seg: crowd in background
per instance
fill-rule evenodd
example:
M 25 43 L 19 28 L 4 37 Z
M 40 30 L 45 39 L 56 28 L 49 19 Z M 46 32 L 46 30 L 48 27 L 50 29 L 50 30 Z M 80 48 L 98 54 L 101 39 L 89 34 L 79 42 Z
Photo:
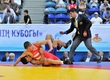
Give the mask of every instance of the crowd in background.
M 81 58 L 80 58 L 79 62 L 97 62 L 97 58 L 95 57 L 93 57 L 92 53 L 90 51 L 86 54 L 88 55 L 85 55 Z M 109 51 L 108 56 L 105 56 L 103 51 L 99 51 L 99 55 L 103 58 L 102 61 L 103 62 L 109 62 L 110 60 L 110 53 Z M 64 52 L 63 55 L 63 57 L 59 58 L 63 61 L 69 60 L 68 52 Z M 74 63 L 74 60 L 73 61 Z
M 63 8 L 67 9 L 67 16 L 69 11 L 71 8 L 76 8 L 79 14 L 84 14 L 90 19 L 93 24 L 110 24 L 110 1 L 108 0 L 47 0 L 46 4 L 48 2 L 53 2 L 57 5 L 54 7 L 54 9 Z M 49 19 L 49 17 L 46 17 L 49 15 L 49 13 L 44 17 L 44 23 L 46 23 L 47 23 L 47 22 L 45 22 L 45 20 L 47 18 Z M 47 21 L 48 21 L 48 23 L 49 24 L 51 24 L 49 21 L 52 21 L 50 20 L 46 20 Z M 49 7 L 46 8 L 46 9 L 47 10 Z M 55 13 L 54 15 L 56 15 Z
M 15 62 L 15 54 L 13 53 L 6 52 L 4 56 L 1 60 L 1 62 Z
M 97 58 L 93 56 L 91 52 L 89 50 L 85 56 L 85 53 L 83 57 L 82 55 L 82 58 L 79 59 L 79 62 L 97 62 Z M 15 54 L 13 53 L 6 52 L 4 56 L 4 58 L 3 56 L 0 60 L 2 62 L 15 62 L 16 60 Z M 110 51 L 107 56 L 105 56 L 103 51 L 99 51 L 99 54 L 102 58 L 103 56 L 102 62 L 109 62 L 110 60 Z M 60 60 L 64 61 L 64 62 L 68 60 L 69 60 L 69 53 L 68 52 L 64 52 L 62 57 L 60 57 Z M 74 60 L 73 61 L 74 63 Z
M 3 24 L 11 24 L 15 23 L 19 21 L 19 15 L 21 15 L 21 10 L 23 5 L 21 4 L 23 4 L 23 0 L 0 0 L 0 22 Z

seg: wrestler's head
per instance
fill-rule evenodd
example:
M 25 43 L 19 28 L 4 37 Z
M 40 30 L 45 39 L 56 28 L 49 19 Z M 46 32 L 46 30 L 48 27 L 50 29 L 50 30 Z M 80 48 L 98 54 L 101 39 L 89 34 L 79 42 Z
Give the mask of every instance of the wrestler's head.
M 32 58 L 31 57 L 27 55 L 28 56 L 26 56 L 22 58 L 21 57 L 21 62 L 24 64 L 28 64 L 28 62 L 31 62 Z
M 29 41 L 25 41 L 27 42 L 24 42 L 24 48 L 28 50 L 29 51 L 33 50 L 33 46 L 32 45 Z

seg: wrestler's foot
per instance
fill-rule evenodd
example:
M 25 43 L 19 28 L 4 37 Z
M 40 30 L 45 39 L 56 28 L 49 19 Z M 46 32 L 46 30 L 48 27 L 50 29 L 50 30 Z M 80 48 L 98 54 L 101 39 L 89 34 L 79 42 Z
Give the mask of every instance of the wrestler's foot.
M 101 63 L 101 62 L 103 58 L 103 57 L 100 56 L 100 59 L 98 59 L 97 63 Z
M 59 45 L 58 45 L 57 48 L 57 50 L 59 50 L 63 47 Z
M 66 46 L 63 48 L 68 48 L 68 46 L 70 46 L 72 41 L 70 39 L 66 44 L 65 42 Z

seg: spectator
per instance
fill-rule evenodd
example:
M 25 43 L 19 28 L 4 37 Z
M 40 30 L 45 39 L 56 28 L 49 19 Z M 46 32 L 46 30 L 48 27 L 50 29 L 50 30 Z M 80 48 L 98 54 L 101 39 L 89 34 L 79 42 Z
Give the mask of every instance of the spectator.
M 15 17 L 14 18 L 16 21 L 16 15 L 13 9 L 9 7 L 11 6 L 7 5 L 7 8 L 4 10 L 3 15 L 3 20 L 4 18 L 7 14 L 7 10 L 10 10 L 10 14 Z
M 108 61 L 108 58 L 104 56 L 104 55 L 103 51 L 100 51 L 99 54 L 102 58 L 103 57 L 102 61 Z M 93 61 L 97 61 L 97 58 L 94 58 Z
M 110 51 L 108 54 L 108 61 L 110 61 Z
M 4 5 L 4 0 L 1 0 L 0 9 L 0 13 L 3 13 L 4 9 L 5 11 L 6 5 L 5 3 Z
M 16 22 L 14 18 L 15 17 L 11 15 L 10 10 L 7 10 L 7 15 L 5 15 L 4 20 L 3 18 L 2 24 L 12 24 Z
M 15 60 L 15 54 L 14 53 L 10 53 L 9 56 L 9 60 L 6 62 L 14 62 Z
M 61 60 L 65 62 L 65 61 L 69 60 L 68 53 L 69 52 L 64 52 L 63 55 L 63 57 L 59 59 Z
M 4 0 L 4 1 L 5 4 L 9 4 L 10 2 L 10 0 Z
M 17 16 L 19 15 L 19 8 L 18 4 L 13 1 L 15 0 L 11 0 L 11 3 L 9 4 L 12 9 L 13 9 Z
M 110 16 L 110 8 L 107 8 L 105 12 L 104 10 L 103 17 L 104 23 L 106 20 L 107 22 Z
M 79 7 L 78 5 L 79 10 L 79 14 L 84 14 L 86 10 L 86 2 L 82 0 L 80 0 Z
M 9 60 L 9 52 L 6 52 L 4 57 L 3 57 L 1 61 L 3 62 L 7 62 L 5 61 Z
M 44 24 L 49 24 L 49 21 L 48 14 L 45 14 L 44 17 Z
M 87 56 L 81 57 L 83 58 L 79 61 L 84 62 L 89 62 L 93 61 L 92 54 L 91 52 L 88 52 Z
M 91 20 L 92 24 L 102 24 L 103 20 L 99 17 L 97 12 L 95 12 L 94 15 L 93 19 L 92 17 Z
M 99 8 L 98 7 L 98 0 L 91 0 L 90 3 L 90 8 L 95 7 Z
M 91 0 L 83 0 L 81 1 L 83 1 L 87 4 L 89 4 L 87 3 Z M 77 0 L 76 1 L 77 7 L 79 4 L 79 3 L 81 0 Z
M 102 8 L 100 12 L 100 17 L 103 18 L 104 8 Z
M 24 10 L 24 20 L 25 24 L 32 24 L 30 16 L 28 14 L 28 10 Z
M 22 5 L 22 4 L 21 0 L 14 0 L 14 2 L 18 4 L 18 6 Z
M 104 0 L 104 4 L 103 2 L 100 7 L 101 12 L 103 8 L 104 10 L 105 12 L 107 7 L 108 8 L 109 7 L 110 9 L 110 5 L 107 0 Z
M 56 8 L 62 7 L 66 8 L 66 6 L 63 0 L 57 0 L 56 4 Z
M 104 24 L 110 24 L 110 18 L 109 16 L 108 21 L 104 22 Z
M 69 10 L 73 8 L 77 8 L 77 5 L 76 5 L 74 0 L 69 0 L 68 10 L 69 8 Z

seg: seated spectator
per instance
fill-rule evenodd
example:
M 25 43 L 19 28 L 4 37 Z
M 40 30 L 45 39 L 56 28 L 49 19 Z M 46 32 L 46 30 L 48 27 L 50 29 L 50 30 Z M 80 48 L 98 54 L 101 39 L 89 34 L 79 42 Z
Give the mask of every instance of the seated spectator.
M 44 17 L 44 24 L 49 24 L 49 21 L 48 14 L 45 14 Z
M 90 8 L 95 7 L 99 8 L 98 7 L 98 0 L 91 0 L 90 3 Z
M 81 0 L 76 0 L 76 2 L 77 6 L 78 6 Z M 86 4 L 88 4 L 89 0 L 83 0 L 81 1 L 85 1 Z
M 13 15 L 12 16 L 9 9 L 7 12 L 7 16 L 6 14 L 2 22 L 2 24 L 12 24 L 16 22 Z
M 104 8 L 102 8 L 100 12 L 100 17 L 103 18 Z
M 110 16 L 110 8 L 107 8 L 105 12 L 104 10 L 103 17 L 104 23 L 106 20 L 107 22 Z
M 69 52 L 64 52 L 63 55 L 63 57 L 59 59 L 61 60 L 65 62 L 65 61 L 69 60 L 68 53 Z
M 110 61 L 110 51 L 108 54 L 108 61 Z
M 66 8 L 66 6 L 63 0 L 57 0 L 56 4 L 56 8 L 62 7 Z
M 104 0 L 104 4 L 103 2 L 100 7 L 100 10 L 101 12 L 103 8 L 104 10 L 105 11 L 107 10 L 105 9 L 109 7 L 110 9 L 110 5 L 107 0 Z
M 95 12 L 94 15 L 93 19 L 92 17 L 91 20 L 92 24 L 102 24 L 103 21 L 99 16 L 97 12 Z
M 18 4 L 13 1 L 15 0 L 11 0 L 11 3 L 9 4 L 12 9 L 13 9 L 17 16 L 19 15 L 19 8 Z
M 24 21 L 22 23 L 28 24 L 32 24 L 30 16 L 28 14 L 28 10 L 24 10 Z
M 6 5 L 5 3 L 4 5 L 4 0 L 1 0 L 0 9 L 0 13 L 3 13 L 4 9 L 5 11 Z
M 79 61 L 84 62 L 91 62 L 93 60 L 92 55 L 92 53 L 90 52 L 88 52 L 87 56 L 81 57 L 83 58 Z
M 82 0 L 80 0 L 78 8 L 79 8 L 79 14 L 84 14 L 86 10 L 86 2 Z
M 75 8 L 76 10 L 77 6 L 74 1 L 75 0 L 69 0 L 68 10 L 69 8 L 69 10 L 73 8 Z
M 104 22 L 104 24 L 110 24 L 110 16 L 108 20 L 109 21 Z
M 9 59 L 9 52 L 6 52 L 4 57 L 3 57 L 1 61 L 4 62 L 8 61 Z
M 102 62 L 107 61 L 108 61 L 107 57 L 105 57 L 103 51 L 100 51 L 99 54 L 102 58 L 103 56 Z M 94 58 L 93 61 L 97 61 L 97 58 Z
M 4 1 L 5 4 L 9 4 L 10 2 L 10 0 L 4 0 Z
M 21 2 L 21 0 L 14 0 L 14 2 L 18 4 L 18 6 L 22 5 Z
M 10 14 L 15 17 L 14 18 L 16 21 L 16 15 L 13 9 L 9 7 L 11 6 L 7 5 L 7 8 L 4 10 L 3 15 L 3 20 L 5 16 L 8 15 L 7 12 L 7 10 L 10 10 Z
M 6 62 L 14 62 L 15 60 L 15 54 L 14 53 L 10 53 L 9 56 L 9 60 Z

